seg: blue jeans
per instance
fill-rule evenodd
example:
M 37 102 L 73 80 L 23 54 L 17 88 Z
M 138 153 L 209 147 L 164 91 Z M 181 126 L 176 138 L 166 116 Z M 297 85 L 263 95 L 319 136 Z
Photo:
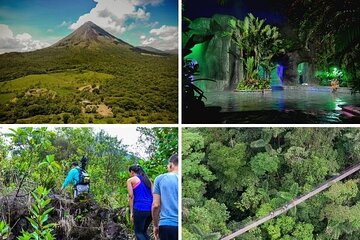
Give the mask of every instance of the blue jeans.
M 136 238 L 138 240 L 150 240 L 150 236 L 147 234 L 147 230 L 152 220 L 151 211 L 141 211 L 134 209 L 133 212 L 134 226 Z
M 160 240 L 178 240 L 178 227 L 176 226 L 159 226 L 159 236 Z

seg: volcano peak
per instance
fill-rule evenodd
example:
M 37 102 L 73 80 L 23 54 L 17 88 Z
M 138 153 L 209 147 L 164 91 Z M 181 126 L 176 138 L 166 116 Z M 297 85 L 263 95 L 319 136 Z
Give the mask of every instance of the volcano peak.
M 82 46 L 88 46 L 95 43 L 106 44 L 118 44 L 127 45 L 128 47 L 132 47 L 131 45 L 119 39 L 106 31 L 91 21 L 87 21 L 73 32 L 69 35 L 53 45 L 53 47 L 59 47 Z

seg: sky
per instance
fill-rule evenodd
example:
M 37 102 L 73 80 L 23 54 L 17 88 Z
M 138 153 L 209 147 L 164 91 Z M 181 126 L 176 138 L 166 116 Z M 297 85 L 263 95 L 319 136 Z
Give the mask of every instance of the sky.
M 49 46 L 53 44 L 69 34 L 87 21 L 91 21 L 117 37 L 135 46 L 148 46 L 164 50 L 177 48 L 178 28 L 178 0 L 15 0 L 0 0 L 0 53 L 16 51 L 30 51 Z
M 200 17 L 211 17 L 215 14 L 221 14 L 230 15 L 235 17 L 239 19 L 243 19 L 248 13 L 252 13 L 255 16 L 264 19 L 266 19 L 268 23 L 273 24 L 281 24 L 284 20 L 284 16 L 285 12 L 283 9 L 283 1 L 281 0 L 226 0 L 224 5 L 219 4 L 217 0 L 208 0 L 205 5 L 203 1 L 183 0 L 183 6 L 184 10 L 183 15 L 190 19 L 194 19 Z
M 121 125 L 116 125 L 118 126 L 110 125 L 104 125 L 100 126 L 91 127 L 93 128 L 95 132 L 99 132 L 103 130 L 111 136 L 116 137 L 120 140 L 121 138 L 123 144 L 128 146 L 127 148 L 129 152 L 133 152 L 136 156 L 141 157 L 145 159 L 147 158 L 147 156 L 145 152 L 145 148 L 137 144 L 138 138 L 140 137 L 140 133 L 136 130 L 137 126 Z M 7 127 L 9 126 L 0 126 L 0 133 L 8 133 L 12 132 L 8 129 L 10 128 L 15 129 L 17 128 L 13 126 Z M 50 126 L 46 128 L 50 129 L 48 130 L 55 130 L 56 126 Z

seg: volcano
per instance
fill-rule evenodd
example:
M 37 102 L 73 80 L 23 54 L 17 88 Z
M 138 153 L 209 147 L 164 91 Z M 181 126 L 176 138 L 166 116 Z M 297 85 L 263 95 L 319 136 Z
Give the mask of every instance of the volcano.
M 138 48 L 114 36 L 92 22 L 87 22 L 73 32 L 49 47 L 30 52 L 14 52 L 0 55 L 0 123 L 128 123 L 177 123 L 178 73 L 177 56 L 153 50 Z
M 88 21 L 81 26 L 72 33 L 51 46 L 54 47 L 64 47 L 81 46 L 86 47 L 95 44 L 109 44 L 120 45 L 125 47 L 132 48 L 133 46 L 118 38 L 109 33 L 97 25 L 90 21 Z
M 73 69 L 92 69 L 99 70 L 99 66 L 103 66 L 106 62 L 108 64 L 100 69 L 106 68 L 119 69 L 119 63 L 125 67 L 133 63 L 137 63 L 147 55 L 149 57 L 167 57 L 169 54 L 159 51 L 158 52 L 136 47 L 112 35 L 91 21 L 88 21 L 70 34 L 49 47 L 29 52 L 19 52 L 7 53 L 0 55 L 0 82 L 5 81 L 24 76 L 24 75 L 42 73 L 56 70 Z

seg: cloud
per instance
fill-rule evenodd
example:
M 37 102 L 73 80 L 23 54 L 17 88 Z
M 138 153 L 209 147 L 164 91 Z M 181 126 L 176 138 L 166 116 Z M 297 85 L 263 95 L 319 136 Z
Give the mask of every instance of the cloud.
M 144 6 L 149 5 L 149 4 L 154 6 L 158 5 L 164 1 L 162 0 L 131 0 L 132 3 L 137 6 Z
M 0 25 L 0 54 L 7 52 L 22 52 L 31 51 L 49 46 L 49 44 L 45 42 L 40 42 L 42 41 L 32 39 L 32 37 L 29 33 L 25 33 L 17 34 L 15 37 L 12 31 L 7 25 L 1 24 Z
M 140 37 L 142 45 L 147 46 L 153 47 L 162 50 L 168 50 L 178 48 L 178 27 L 174 26 L 168 26 L 164 25 L 159 28 L 153 29 L 152 28 L 149 32 L 151 36 L 148 38 L 142 38 L 143 36 Z
M 64 20 L 61 24 L 56 27 L 67 27 L 71 25 L 71 22 L 68 22 Z
M 80 16 L 76 22 L 70 25 L 69 29 L 75 30 L 86 22 L 91 21 L 108 31 L 114 33 L 122 33 L 128 30 L 133 26 L 129 22 L 129 20 L 138 21 L 145 21 L 149 19 L 151 15 L 146 9 L 146 5 L 157 5 L 164 1 L 162 0 L 93 0 L 97 3 L 95 7 L 90 10 L 90 12 Z
M 156 41 L 156 39 L 152 37 L 151 37 L 147 39 L 144 39 L 142 42 L 143 45 L 149 45 L 149 46 Z

